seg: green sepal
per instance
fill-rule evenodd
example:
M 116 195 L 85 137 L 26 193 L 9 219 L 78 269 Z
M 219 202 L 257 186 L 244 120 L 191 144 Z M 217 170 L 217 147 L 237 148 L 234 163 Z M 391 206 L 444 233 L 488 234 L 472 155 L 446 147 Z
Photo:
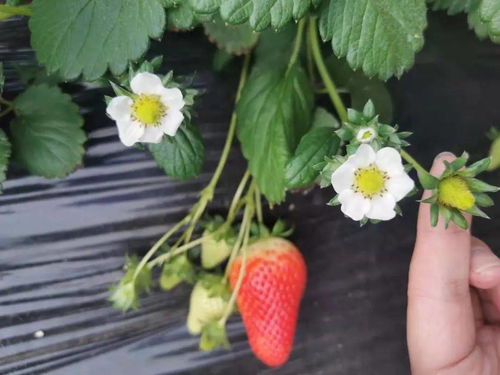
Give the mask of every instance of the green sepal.
M 447 207 L 443 206 L 439 206 L 439 213 L 442 218 L 443 218 L 444 222 L 445 228 L 448 228 L 450 222 L 452 218 L 452 210 Z
M 430 208 L 431 225 L 434 227 L 437 226 L 439 218 L 439 206 L 436 204 L 432 204 Z
M 442 179 L 456 173 L 458 171 L 465 166 L 468 160 L 469 156 L 467 152 L 464 152 L 461 156 L 452 161 L 453 162 L 444 161 L 446 168 L 444 172 L 441 176 L 441 180 Z
M 372 118 L 376 116 L 376 115 L 374 103 L 373 104 L 372 100 L 368 100 L 363 109 L 363 113 L 365 117 Z
M 476 205 L 470 209 L 465 211 L 466 212 L 474 216 L 476 216 L 481 217 L 486 219 L 490 219 L 491 218 Z
M 452 210 L 451 211 L 451 220 L 458 226 L 463 229 L 468 229 L 468 223 L 467 221 L 460 211 L 454 209 Z
M 196 273 L 194 267 L 188 258 L 186 253 L 174 257 L 170 259 L 170 261 L 164 264 L 161 276 L 160 277 L 160 285 L 162 289 L 166 290 L 170 290 L 179 284 L 184 281 L 190 283 L 194 283 L 196 279 Z
M 439 181 L 437 178 L 431 175 L 427 172 L 420 172 L 419 170 L 418 177 L 421 185 L 424 189 L 431 190 L 437 188 Z
M 295 228 L 291 225 L 286 222 L 286 221 L 280 219 L 275 222 L 275 223 L 272 228 L 271 233 L 272 236 L 281 237 L 288 237 L 293 234 Z
M 494 205 L 494 201 L 488 195 L 484 193 L 476 193 L 474 194 L 476 205 L 482 207 L 490 207 Z
M 431 197 L 421 200 L 418 202 L 423 203 L 433 204 L 437 203 L 438 197 L 438 195 L 437 194 L 433 194 Z
M 110 84 L 114 92 L 117 96 L 124 96 L 133 97 L 133 94 L 129 91 L 111 81 L 109 81 Z
M 326 204 L 330 206 L 335 206 L 340 205 L 340 202 L 338 198 L 338 195 L 335 196 L 335 197 L 330 200 L 330 201 Z
M 479 174 L 488 169 L 490 165 L 491 161 L 491 157 L 487 157 L 474 163 L 468 167 L 463 171 L 459 171 L 458 174 L 465 177 L 474 177 Z
M 467 183 L 471 192 L 475 193 L 492 192 L 497 192 L 500 188 L 496 186 L 491 185 L 480 180 L 473 178 L 471 178 L 466 180 Z
M 142 293 L 149 293 L 152 285 L 152 277 L 150 269 L 146 266 L 145 266 L 140 270 L 135 279 L 134 278 L 139 262 L 138 258 L 134 256 L 126 258 L 124 269 L 126 272 L 120 282 L 112 286 L 110 289 L 112 293 L 109 299 L 113 304 L 114 308 L 125 312 L 131 309 L 137 309 L 139 306 L 139 298 Z
M 199 349 L 202 351 L 210 351 L 222 347 L 226 349 L 230 349 L 229 339 L 228 341 L 227 335 L 226 328 L 218 322 L 210 322 L 203 326 L 199 343 Z

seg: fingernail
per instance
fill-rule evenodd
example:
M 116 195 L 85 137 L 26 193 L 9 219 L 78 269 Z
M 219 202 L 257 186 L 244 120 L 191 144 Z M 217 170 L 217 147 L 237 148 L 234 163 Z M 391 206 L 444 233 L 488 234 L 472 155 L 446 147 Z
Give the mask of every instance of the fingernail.
M 452 153 L 447 151 L 443 152 L 442 152 L 437 155 L 434 160 L 436 161 L 437 160 L 447 158 L 452 158 L 456 156 Z
M 496 272 L 499 267 L 500 269 L 500 259 L 495 259 L 495 260 L 485 264 L 483 264 L 475 269 L 474 272 L 480 274 L 484 274 L 491 272 L 494 268 Z M 489 252 L 489 249 L 485 247 L 482 246 L 472 247 L 472 252 L 475 253 L 482 253 Z

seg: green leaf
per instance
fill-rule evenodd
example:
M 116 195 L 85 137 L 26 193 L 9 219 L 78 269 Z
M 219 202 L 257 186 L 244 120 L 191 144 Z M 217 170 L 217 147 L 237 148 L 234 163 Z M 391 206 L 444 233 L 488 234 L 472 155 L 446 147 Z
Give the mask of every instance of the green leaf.
M 220 72 L 224 70 L 224 69 L 235 57 L 233 54 L 229 53 L 224 50 L 217 49 L 215 52 L 213 59 L 212 65 L 213 69 L 217 72 Z
M 335 54 L 339 57 L 346 57 L 349 64 L 353 69 L 362 69 L 370 77 L 376 75 L 385 80 L 393 76 L 400 76 L 413 65 L 415 53 L 420 50 L 423 45 L 423 32 L 427 24 L 426 19 L 426 7 L 425 0 L 410 0 L 406 1 L 394 0 L 329 0 L 324 2 L 320 17 L 320 31 L 324 40 L 331 40 Z
M 329 112 L 325 109 L 321 107 L 317 107 L 315 111 L 313 116 L 312 127 L 315 128 L 325 127 L 326 128 L 335 129 L 339 128 L 340 124 L 336 117 Z
M 448 15 L 455 15 L 459 13 L 464 12 L 468 13 L 478 2 L 478 0 L 428 0 L 433 10 L 447 10 Z
M 45 65 L 49 73 L 57 72 L 66 79 L 73 79 L 83 73 L 85 79 L 94 80 L 103 75 L 109 67 L 113 74 L 118 75 L 126 69 L 129 61 L 136 60 L 147 50 L 150 38 L 160 38 L 165 25 L 165 11 L 160 0 L 63 0 L 34 0 L 33 5 L 33 14 L 29 23 L 32 34 L 32 45 L 37 54 L 38 61 Z
M 0 193 L 2 190 L 2 184 L 6 179 L 6 173 L 11 152 L 11 145 L 4 131 L 0 129 Z
M 254 68 L 260 68 L 267 69 L 271 68 L 278 69 L 286 67 L 289 63 L 292 49 L 296 33 L 296 29 L 295 25 L 290 25 L 277 32 L 271 30 L 267 30 L 261 33 L 259 37 L 259 42 L 255 50 L 255 59 Z
M 199 21 L 195 14 L 189 5 L 186 1 L 181 1 L 178 5 L 168 10 L 167 17 L 168 15 L 167 21 L 168 27 L 171 28 L 181 30 L 188 30 L 193 28 L 199 24 Z
M 204 146 L 201 136 L 197 127 L 192 124 L 183 124 L 179 129 L 174 137 L 164 136 L 160 144 L 149 144 L 149 149 L 159 167 L 163 169 L 167 175 L 181 180 L 195 177 L 199 174 L 203 165 L 204 157 Z
M 218 47 L 218 48 L 237 55 L 245 53 L 251 49 L 257 42 L 258 38 L 258 34 L 251 29 L 248 24 L 236 25 L 226 25 L 222 19 L 217 16 L 210 22 L 204 24 L 205 33 L 208 35 L 209 40 L 215 43 Z
M 254 69 L 245 87 L 237 110 L 238 116 L 238 125 L 237 130 L 243 153 L 248 160 L 250 172 L 256 180 L 261 191 L 271 203 L 281 202 L 285 196 L 285 174 L 286 166 L 301 137 L 310 128 L 313 99 L 312 87 L 301 66 L 293 65 L 288 72 L 280 69 Z
M 481 38 L 489 36 L 492 41 L 496 43 L 500 43 L 500 2 L 497 0 L 478 0 L 471 10 L 468 17 L 469 24 L 475 31 L 477 35 Z
M 188 3 L 192 10 L 197 13 L 204 13 L 211 14 L 217 11 L 219 7 L 220 3 L 221 0 L 187 0 Z
M 257 31 L 261 31 L 270 26 L 274 29 L 279 29 L 293 19 L 297 20 L 303 17 L 311 6 L 315 5 L 319 2 L 315 0 L 221 0 L 220 11 L 222 18 L 227 22 L 233 24 L 240 24 L 249 21 L 250 26 Z
M 50 87 L 44 84 L 30 87 L 15 99 L 14 108 L 17 116 L 10 126 L 16 159 L 20 161 L 31 173 L 49 178 L 63 177 L 74 170 L 81 164 L 84 151 L 83 145 L 86 139 L 85 133 L 82 129 L 83 121 L 78 108 L 71 100 L 70 96 L 65 94 L 57 87 Z
M 296 188 L 309 185 L 318 177 L 319 172 L 312 167 L 325 159 L 325 157 L 329 157 L 337 153 L 340 143 L 339 137 L 335 134 L 331 128 L 322 127 L 313 128 L 303 136 L 298 146 L 294 156 L 287 165 L 286 172 L 286 186 L 289 188 Z

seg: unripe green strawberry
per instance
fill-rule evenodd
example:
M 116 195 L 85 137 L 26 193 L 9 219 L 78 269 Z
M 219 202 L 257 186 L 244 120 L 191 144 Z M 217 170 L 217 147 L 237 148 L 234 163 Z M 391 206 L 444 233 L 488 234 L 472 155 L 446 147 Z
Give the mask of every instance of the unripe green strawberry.
M 222 284 L 222 277 L 208 274 L 205 278 L 197 282 L 194 287 L 191 294 L 189 312 L 187 320 L 187 325 L 189 332 L 193 335 L 200 334 L 204 325 L 218 320 L 223 316 L 227 303 L 227 296 L 229 292 L 226 287 Z
M 205 230 L 202 236 L 204 239 L 201 245 L 201 258 L 202 266 L 206 269 L 210 269 L 215 267 L 221 263 L 228 258 L 230 254 L 233 246 L 229 243 L 227 238 L 225 237 L 218 238 L 208 230 Z
M 306 266 L 302 256 L 297 248 L 290 242 L 284 239 L 275 237 L 260 240 L 249 247 L 245 272 L 237 298 L 238 307 L 243 319 L 250 345 L 255 355 L 263 362 L 269 366 L 275 367 L 284 364 L 287 360 L 292 349 L 299 308 L 306 283 Z M 230 286 L 234 289 L 237 283 L 242 263 L 242 256 L 238 256 L 231 265 L 230 274 Z

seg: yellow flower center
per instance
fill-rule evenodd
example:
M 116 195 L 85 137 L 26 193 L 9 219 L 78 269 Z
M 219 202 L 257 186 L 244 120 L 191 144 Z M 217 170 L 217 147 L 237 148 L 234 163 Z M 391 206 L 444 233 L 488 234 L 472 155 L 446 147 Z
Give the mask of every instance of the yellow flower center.
M 456 176 L 450 176 L 439 182 L 438 189 L 438 200 L 441 204 L 461 210 L 467 210 L 472 208 L 475 203 L 475 197 L 471 192 L 466 182 L 462 177 Z
M 162 118 L 165 114 L 167 108 L 161 101 L 160 96 L 151 94 L 141 94 L 134 98 L 132 106 L 133 117 L 138 121 L 143 124 L 147 126 L 155 126 L 160 124 Z
M 381 170 L 373 164 L 365 168 L 361 168 L 355 171 L 354 179 L 353 190 L 362 194 L 365 198 L 372 199 L 375 195 L 380 194 L 386 191 L 385 185 L 388 178 L 387 173 Z
M 373 133 L 369 130 L 368 130 L 364 132 L 361 137 L 364 140 L 366 140 L 372 137 L 373 135 Z

